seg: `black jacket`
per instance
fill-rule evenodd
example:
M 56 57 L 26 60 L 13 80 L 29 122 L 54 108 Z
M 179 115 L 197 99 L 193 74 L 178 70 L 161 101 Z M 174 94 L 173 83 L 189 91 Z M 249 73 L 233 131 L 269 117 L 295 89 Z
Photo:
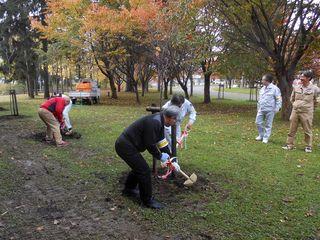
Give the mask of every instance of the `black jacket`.
M 159 159 L 161 158 L 161 152 L 165 152 L 171 155 L 167 140 L 165 139 L 164 132 L 164 117 L 162 113 L 155 113 L 157 114 L 148 115 L 141 118 L 136 121 L 129 126 L 122 134 L 126 139 L 130 141 L 135 148 L 140 152 L 142 152 L 146 150 L 156 158 Z

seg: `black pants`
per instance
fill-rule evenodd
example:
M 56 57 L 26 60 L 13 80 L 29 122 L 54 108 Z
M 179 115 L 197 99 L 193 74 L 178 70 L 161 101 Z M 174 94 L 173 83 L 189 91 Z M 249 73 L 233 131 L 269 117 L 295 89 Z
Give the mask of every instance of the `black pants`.
M 129 174 L 126 180 L 125 185 L 125 189 L 134 189 L 138 185 L 139 187 L 141 200 L 145 203 L 151 199 L 152 195 L 151 172 L 149 166 L 143 157 L 140 153 L 125 136 L 121 135 L 117 140 L 115 144 L 115 148 L 118 155 L 129 165 L 132 170 Z

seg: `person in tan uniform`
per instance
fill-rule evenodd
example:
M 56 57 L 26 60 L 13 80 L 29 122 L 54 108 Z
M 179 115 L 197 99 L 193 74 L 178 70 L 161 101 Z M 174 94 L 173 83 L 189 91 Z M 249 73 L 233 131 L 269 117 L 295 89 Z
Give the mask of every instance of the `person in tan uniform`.
M 312 71 L 308 70 L 309 71 L 303 71 L 300 76 L 300 83 L 294 86 L 291 96 L 291 101 L 293 108 L 290 117 L 290 127 L 287 139 L 286 145 L 282 148 L 286 150 L 292 150 L 294 147 L 294 143 L 296 134 L 298 127 L 299 121 L 303 128 L 305 135 L 305 141 L 306 143 L 305 152 L 309 153 L 312 152 L 312 123 L 313 119 L 314 109 L 316 105 L 316 100 L 319 88 L 311 83 L 312 75 Z

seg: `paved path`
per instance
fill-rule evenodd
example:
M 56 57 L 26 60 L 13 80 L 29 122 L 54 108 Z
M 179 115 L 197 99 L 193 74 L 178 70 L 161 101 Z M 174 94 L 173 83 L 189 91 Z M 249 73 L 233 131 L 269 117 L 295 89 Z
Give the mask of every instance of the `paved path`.
M 225 99 L 240 100 L 249 100 L 249 94 L 243 93 L 236 93 L 230 92 L 226 92 L 224 93 L 224 97 Z M 204 86 L 202 85 L 196 85 L 198 86 L 194 86 L 194 90 L 193 91 L 195 96 L 203 96 L 203 91 Z M 218 98 L 218 91 L 213 90 L 213 89 L 212 85 L 210 89 L 210 94 L 211 98 Z M 183 93 L 183 92 L 180 86 L 177 86 L 173 88 L 173 92 L 176 92 Z

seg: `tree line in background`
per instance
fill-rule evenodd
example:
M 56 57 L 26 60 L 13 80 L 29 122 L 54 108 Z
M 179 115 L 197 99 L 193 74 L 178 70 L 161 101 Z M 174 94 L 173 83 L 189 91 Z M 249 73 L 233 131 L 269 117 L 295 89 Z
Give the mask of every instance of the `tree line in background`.
M 35 96 L 40 82 L 43 86 L 45 98 L 49 96 L 49 91 L 60 86 L 61 90 L 71 87 L 72 79 L 103 77 L 108 82 L 112 98 L 117 98 L 117 92 L 125 82 L 126 91 L 134 92 L 138 103 L 140 98 L 139 91 L 143 97 L 151 79 L 158 79 L 158 90 L 163 89 L 163 97 L 168 99 L 168 94 L 174 82 L 179 84 L 187 99 L 193 93 L 193 74 L 200 71 L 204 79 L 204 103 L 210 103 L 210 82 L 213 74 L 218 74 L 226 79 L 243 78 L 253 81 L 260 78 L 263 73 L 272 72 L 275 76 L 283 97 L 282 118 L 287 120 L 292 109 L 289 100 L 295 75 L 299 69 L 309 67 L 319 73 L 320 21 L 319 2 L 311 0 L 178 0 L 174 1 L 138 0 L 57 0 L 53 1 L 39 0 L 0 0 L 0 71 L 7 81 L 25 82 L 30 98 Z

